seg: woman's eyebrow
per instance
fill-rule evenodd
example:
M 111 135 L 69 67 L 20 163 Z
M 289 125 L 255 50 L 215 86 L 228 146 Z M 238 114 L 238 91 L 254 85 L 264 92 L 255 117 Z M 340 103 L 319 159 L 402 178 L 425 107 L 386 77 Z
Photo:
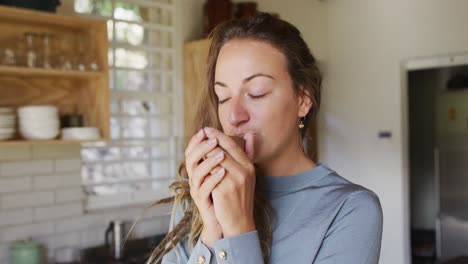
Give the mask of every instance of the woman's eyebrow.
M 248 77 L 243 80 L 243 84 L 244 84 L 257 77 L 266 77 L 274 80 L 274 77 L 270 75 L 261 73 L 257 73 Z M 221 82 L 217 81 L 213 84 L 216 85 L 218 85 L 223 87 L 227 87 L 227 85 Z
M 243 82 L 244 84 L 249 81 L 257 77 L 266 77 L 274 80 L 274 79 L 271 75 L 260 73 L 256 73 L 258 74 L 255 74 L 249 77 L 244 79 Z

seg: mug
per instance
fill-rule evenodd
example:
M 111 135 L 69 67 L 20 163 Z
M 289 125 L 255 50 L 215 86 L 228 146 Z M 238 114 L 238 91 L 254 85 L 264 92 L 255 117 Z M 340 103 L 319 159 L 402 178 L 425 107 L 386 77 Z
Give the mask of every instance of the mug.
M 23 241 L 18 241 L 14 242 L 10 248 L 11 262 L 13 264 L 41 264 L 41 249 L 40 244 L 34 241 L 30 240 L 25 240 Z

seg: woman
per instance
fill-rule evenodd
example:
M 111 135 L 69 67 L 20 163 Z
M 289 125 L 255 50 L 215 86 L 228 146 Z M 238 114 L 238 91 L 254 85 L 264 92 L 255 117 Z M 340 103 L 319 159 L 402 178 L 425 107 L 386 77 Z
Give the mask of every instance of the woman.
M 278 263 L 378 263 L 381 242 L 382 224 L 382 213 L 378 197 L 372 192 L 343 178 L 324 164 L 315 164 L 305 152 L 303 145 L 311 122 L 315 119 L 320 103 L 321 77 L 314 58 L 298 30 L 290 24 L 267 14 L 261 14 L 253 18 L 227 22 L 214 29 L 208 62 L 208 93 L 199 110 L 197 124 L 199 129 L 190 140 L 185 152 L 185 160 L 179 171 L 179 181 L 172 185 L 175 195 L 175 207 L 171 223 L 171 232 L 155 251 L 148 262 L 177 263 L 237 263 L 241 264 Z M 245 141 L 244 149 L 232 139 L 232 135 L 242 137 Z

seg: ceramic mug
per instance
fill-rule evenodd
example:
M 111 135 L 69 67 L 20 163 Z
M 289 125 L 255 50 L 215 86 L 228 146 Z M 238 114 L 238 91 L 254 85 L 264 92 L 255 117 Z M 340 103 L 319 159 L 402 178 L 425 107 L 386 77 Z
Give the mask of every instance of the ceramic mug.
M 34 241 L 30 240 L 26 240 L 24 241 L 18 241 L 14 242 L 10 248 L 11 260 L 11 264 L 41 264 L 41 249 L 40 244 Z

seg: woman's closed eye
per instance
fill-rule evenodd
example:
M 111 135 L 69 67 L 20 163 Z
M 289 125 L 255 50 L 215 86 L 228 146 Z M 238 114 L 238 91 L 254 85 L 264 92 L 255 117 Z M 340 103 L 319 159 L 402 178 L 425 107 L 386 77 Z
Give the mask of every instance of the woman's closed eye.
M 250 98 L 257 99 L 264 97 L 267 93 L 263 93 L 265 94 L 257 94 L 259 95 L 250 94 L 248 95 Z
M 229 100 L 231 98 L 227 98 L 222 100 L 220 99 L 218 100 L 218 104 L 222 104 Z
M 264 97 L 269 93 L 264 93 L 262 94 L 247 94 L 250 98 L 255 99 L 259 99 Z M 224 99 L 219 99 L 218 104 L 222 104 L 226 102 L 230 99 L 230 98 L 231 97 Z

